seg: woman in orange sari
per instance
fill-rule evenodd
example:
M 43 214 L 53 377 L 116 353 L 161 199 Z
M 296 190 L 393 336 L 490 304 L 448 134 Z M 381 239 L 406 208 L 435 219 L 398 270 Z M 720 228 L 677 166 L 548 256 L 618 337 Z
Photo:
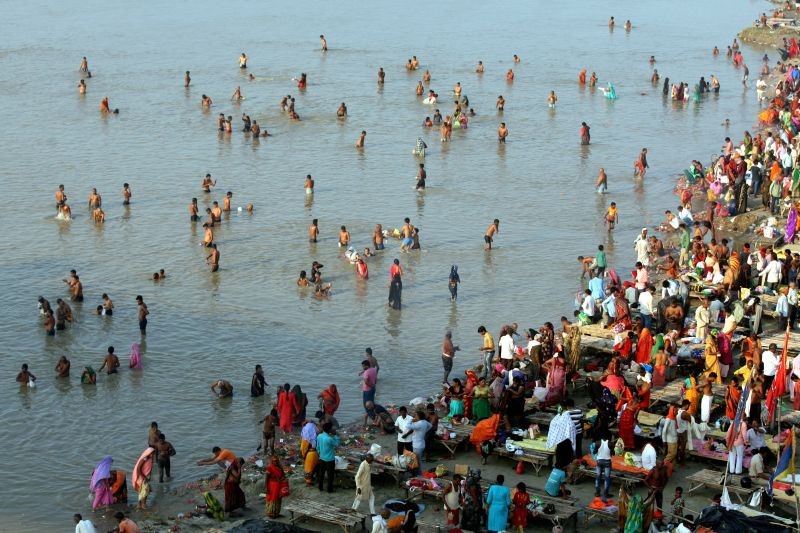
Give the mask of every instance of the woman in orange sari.
M 586 70 L 585 68 L 580 71 L 578 79 L 579 84 L 584 85 L 586 82 L 586 78 L 587 68 Z
M 738 378 L 734 375 L 731 379 L 726 391 L 725 397 L 726 415 L 730 420 L 734 420 L 739 402 L 741 398 L 742 391 L 738 384 Z
M 333 416 L 340 404 L 340 396 L 337 388 L 335 384 L 331 384 L 328 388 L 322 391 L 318 396 L 321 401 L 321 405 L 322 409 L 326 415 Z
M 700 399 L 702 395 L 698 389 L 694 376 L 686 379 L 686 389 L 684 398 L 690 402 L 690 406 L 687 412 L 692 416 L 697 417 L 699 416 Z
M 650 362 L 654 341 L 651 333 L 649 329 L 645 327 L 642 327 L 638 334 L 638 340 L 636 348 L 636 362 L 639 364 L 646 364 Z
M 281 468 L 278 457 L 273 454 L 270 464 L 266 469 L 265 488 L 266 496 L 265 500 L 266 504 L 266 511 L 267 517 L 273 519 L 279 517 L 281 508 L 282 498 L 282 486 L 286 480 L 283 469 Z
M 104 97 L 100 105 L 100 111 L 104 113 L 109 113 L 110 111 L 109 101 L 108 97 Z

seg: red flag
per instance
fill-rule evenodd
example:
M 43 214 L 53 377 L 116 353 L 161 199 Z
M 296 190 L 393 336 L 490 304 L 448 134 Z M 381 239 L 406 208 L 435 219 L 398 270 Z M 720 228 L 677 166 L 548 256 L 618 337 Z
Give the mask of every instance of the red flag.
M 767 394 L 767 407 L 769 414 L 769 421 L 772 422 L 774 418 L 776 404 L 786 392 L 786 373 L 789 337 L 789 331 L 787 327 L 784 341 L 781 358 L 772 384 Z

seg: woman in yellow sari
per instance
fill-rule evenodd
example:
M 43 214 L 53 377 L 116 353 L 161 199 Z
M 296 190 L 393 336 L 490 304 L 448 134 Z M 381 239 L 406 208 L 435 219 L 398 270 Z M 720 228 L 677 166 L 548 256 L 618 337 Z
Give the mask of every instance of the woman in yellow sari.
M 304 460 L 304 479 L 307 486 L 312 486 L 314 482 L 314 473 L 319 462 L 319 455 L 316 449 L 317 427 L 315 423 L 308 420 L 301 430 L 301 439 L 300 450 L 301 456 Z
M 701 394 L 697 387 L 696 379 L 694 377 L 686 378 L 686 390 L 684 398 L 690 402 L 690 406 L 688 412 L 691 416 L 698 417 L 699 413 Z
M 704 375 L 707 376 L 714 372 L 717 376 L 715 382 L 718 383 L 722 383 L 721 372 L 719 360 L 719 352 L 717 342 L 718 331 L 714 328 L 706 339 L 705 354 L 705 362 Z

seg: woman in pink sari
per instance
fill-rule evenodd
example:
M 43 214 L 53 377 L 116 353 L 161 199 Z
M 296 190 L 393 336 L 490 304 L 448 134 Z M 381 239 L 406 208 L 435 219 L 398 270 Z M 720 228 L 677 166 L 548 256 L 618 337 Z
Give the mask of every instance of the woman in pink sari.
M 566 387 L 566 373 L 565 368 L 566 364 L 561 351 L 555 353 L 551 359 L 545 361 L 543 367 L 547 372 L 547 393 L 544 404 L 546 406 L 557 404 L 564 398 Z
M 93 511 L 103 506 L 108 506 L 114 503 L 114 500 L 110 480 L 111 465 L 113 461 L 112 456 L 106 456 L 98 463 L 93 472 L 90 484 L 90 491 L 94 492 L 95 496 L 92 505 Z
M 130 365 L 129 365 L 131 369 L 142 369 L 140 349 L 139 343 L 133 343 L 131 347 L 130 361 Z

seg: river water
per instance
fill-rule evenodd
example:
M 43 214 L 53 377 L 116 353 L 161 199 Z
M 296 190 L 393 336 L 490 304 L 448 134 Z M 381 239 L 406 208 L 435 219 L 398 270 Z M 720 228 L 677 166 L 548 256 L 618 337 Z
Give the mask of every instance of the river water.
M 0 123 L 0 171 L 7 208 L 0 213 L 4 229 L 0 271 L 5 289 L 0 315 L 0 393 L 2 472 L 0 530 L 64 531 L 75 511 L 91 514 L 86 488 L 93 465 L 107 453 L 127 472 L 146 444 L 147 425 L 155 419 L 179 451 L 173 463 L 174 486 L 207 472 L 193 464 L 216 444 L 244 454 L 255 449 L 268 400 L 250 400 L 247 388 L 254 363 L 263 364 L 269 384 L 300 383 L 312 398 L 329 383 L 338 383 L 344 399 L 338 418 L 348 422 L 361 412 L 357 373 L 365 346 L 372 346 L 381 365 L 378 400 L 385 404 L 435 392 L 441 380 L 439 345 L 446 329 L 463 348 L 456 358 L 456 372 L 478 361 L 480 323 L 496 335 L 500 324 L 516 321 L 525 329 L 569 312 L 579 283 L 576 258 L 605 241 L 611 265 L 624 272 L 633 261 L 632 239 L 642 226 L 655 226 L 674 205 L 674 177 L 693 157 L 708 163 L 727 133 L 736 138 L 753 125 L 756 109 L 754 89 L 744 90 L 723 49 L 766 6 L 759 2 L 708 1 L 548 3 L 513 0 L 499 4 L 432 3 L 414 12 L 401 2 L 373 7 L 354 1 L 275 7 L 253 2 L 178 1 L 163 5 L 37 1 L 5 2 L 0 61 L 0 101 L 7 113 Z M 413 95 L 422 71 L 407 74 L 403 64 L 414 54 L 432 74 L 430 86 L 444 96 L 460 81 L 477 116 L 446 145 L 419 124 L 432 111 Z M 374 224 L 398 228 L 406 215 L 421 229 L 422 252 L 399 254 L 397 240 L 369 263 L 371 279 L 358 283 L 336 244 L 338 227 L 346 223 L 358 248 L 367 247 Z M 188 222 L 187 205 L 194 195 L 203 207 L 231 190 L 235 206 L 255 203 L 253 215 L 230 214 L 217 232 L 222 268 L 212 275 L 204 263 L 201 228 Z M 125 363 L 131 343 L 139 340 L 134 298 L 141 293 L 151 310 L 142 371 L 99 376 L 96 387 L 79 385 L 82 365 L 100 366 L 107 345 L 114 345 Z M 87 300 L 74 306 L 78 324 L 52 339 L 43 335 L 35 297 L 67 297 L 62 280 L 71 268 L 79 270 Z M 675 105 L 650 84 L 652 54 L 661 75 L 694 84 L 701 75 L 717 74 L 723 91 L 696 104 Z M 325 301 L 295 287 L 297 273 L 318 259 L 335 292 Z M 388 267 L 397 256 L 406 270 L 402 312 L 386 309 Z M 616 103 L 575 83 L 583 66 L 618 88 Z M 426 193 L 413 191 L 417 163 L 410 151 L 419 135 L 428 143 Z M 53 191 L 63 182 L 76 218 L 70 223 L 54 221 Z M 107 221 L 101 228 L 91 223 L 85 201 L 92 186 L 103 195 Z M 256 142 L 237 131 L 244 111 L 275 135 Z M 621 224 L 610 241 L 600 220 L 609 200 L 619 204 Z M 642 146 L 648 146 L 651 169 L 643 184 L 632 180 L 632 163 Z M 219 377 L 232 381 L 237 393 L 232 401 L 215 401 L 207 387 Z M 76 92 L 78 60 L 86 54 L 94 76 L 83 99 Z M 281 95 L 295 95 L 302 122 L 290 124 L 277 107 Z M 451 264 L 458 264 L 462 282 L 458 304 L 450 304 L 446 281 Z M 39 378 L 36 390 L 15 387 L 14 376 L 24 361 Z M 493 218 L 502 219 L 495 250 L 485 254 L 481 237 Z M 214 123 L 218 112 L 234 115 L 234 135 L 218 136 Z M 61 354 L 73 361 L 70 380 L 55 380 L 52 368 Z M 105 291 L 117 305 L 113 318 L 91 314 Z M 764 52 L 743 47 L 754 85 Z M 609 175 L 610 195 L 597 195 L 592 186 L 602 165 Z M 307 243 L 306 227 L 318 217 L 322 234 L 317 245 Z M 580 121 L 592 125 L 592 146 L 579 147 Z M 497 146 L 495 130 L 502 119 L 511 131 L 507 146 Z M 204 195 L 198 186 L 207 171 L 219 181 L 211 195 Z M 97 107 L 106 94 L 120 116 L 101 117 Z M 121 183 L 130 182 L 135 200 L 128 209 L 121 206 Z M 303 178 L 309 172 L 317 181 L 313 200 L 304 196 Z M 251 82 L 236 64 L 242 50 L 250 56 Z M 292 78 L 308 72 L 309 90 L 299 95 Z M 548 110 L 545 99 L 552 88 L 559 96 L 557 111 Z M 334 111 L 345 100 L 351 117 L 337 122 Z M 369 132 L 363 152 L 352 148 L 360 130 Z M 228 100 L 237 84 L 247 98 L 238 106 Z M 216 104 L 207 114 L 198 105 L 203 92 Z M 502 118 L 493 108 L 499 93 L 508 101 Z M 169 278 L 155 285 L 149 276 L 162 267 Z M 375 83 L 379 66 L 388 73 L 382 91 Z M 318 34 L 328 37 L 330 52 L 319 52 Z M 183 71 L 192 70 L 192 87 L 183 88 Z M 517 73 L 513 86 L 504 81 L 508 67 Z M 605 21 L 615 14 L 618 28 L 610 33 Z M 481 77 L 473 72 L 478 59 L 487 67 Z M 621 27 L 627 17 L 635 24 L 630 34 Z M 714 44 L 724 51 L 712 58 Z M 730 117 L 729 133 L 720 123 Z

